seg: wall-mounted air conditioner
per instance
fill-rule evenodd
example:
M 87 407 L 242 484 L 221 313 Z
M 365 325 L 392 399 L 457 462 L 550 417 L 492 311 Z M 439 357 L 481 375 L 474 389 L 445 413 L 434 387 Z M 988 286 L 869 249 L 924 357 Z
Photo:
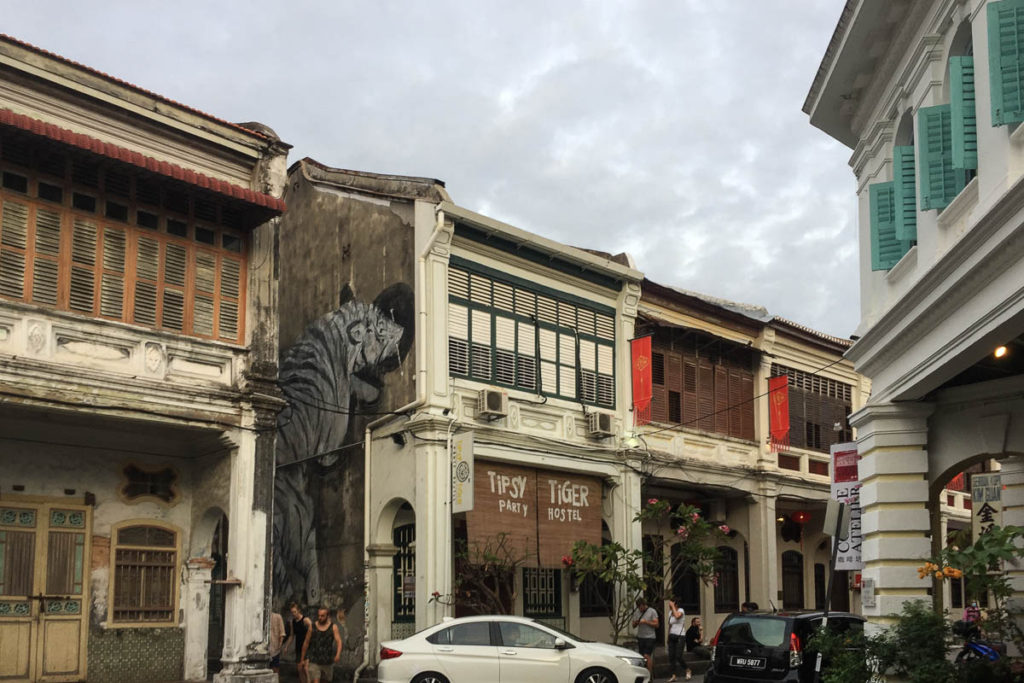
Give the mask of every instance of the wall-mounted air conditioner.
M 484 389 L 479 392 L 477 411 L 477 418 L 491 420 L 507 416 L 508 411 L 508 396 L 506 391 L 495 389 Z
M 588 435 L 592 438 L 606 438 L 614 435 L 615 431 L 614 416 L 610 413 L 594 411 L 587 414 Z

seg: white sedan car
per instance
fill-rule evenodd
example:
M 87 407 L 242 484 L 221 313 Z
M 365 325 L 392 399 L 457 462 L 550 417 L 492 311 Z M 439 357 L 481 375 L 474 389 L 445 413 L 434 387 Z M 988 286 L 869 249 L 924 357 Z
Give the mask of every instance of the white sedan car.
M 642 657 L 633 651 L 613 645 L 584 641 L 573 635 L 528 618 L 512 616 L 476 616 L 446 620 L 405 639 L 382 643 L 377 675 L 379 683 L 648 683 L 650 679 Z

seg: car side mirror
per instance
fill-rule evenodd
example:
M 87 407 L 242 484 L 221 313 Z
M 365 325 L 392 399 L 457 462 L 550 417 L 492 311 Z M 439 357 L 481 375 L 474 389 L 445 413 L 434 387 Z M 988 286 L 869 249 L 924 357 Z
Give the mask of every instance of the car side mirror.
M 555 639 L 554 644 L 555 649 L 560 650 L 564 650 L 569 648 L 568 643 L 562 638 L 559 637 Z

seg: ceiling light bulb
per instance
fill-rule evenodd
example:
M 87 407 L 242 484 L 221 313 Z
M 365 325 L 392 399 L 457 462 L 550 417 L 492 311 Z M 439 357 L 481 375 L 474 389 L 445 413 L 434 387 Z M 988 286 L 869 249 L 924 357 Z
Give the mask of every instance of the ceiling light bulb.
M 1006 346 L 1000 346 L 995 349 L 994 354 L 995 358 L 1001 358 L 1006 356 L 1008 350 Z

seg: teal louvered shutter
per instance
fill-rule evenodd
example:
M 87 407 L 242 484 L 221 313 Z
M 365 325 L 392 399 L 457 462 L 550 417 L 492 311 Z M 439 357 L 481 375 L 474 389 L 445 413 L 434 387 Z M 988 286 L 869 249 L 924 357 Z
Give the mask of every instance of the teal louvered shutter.
M 914 146 L 896 146 L 894 150 L 894 215 L 895 237 L 901 241 L 908 242 L 916 241 L 916 222 L 917 214 Z
M 871 184 L 869 188 L 870 220 L 872 270 L 889 270 L 899 261 L 908 248 L 908 244 L 896 238 L 894 187 L 893 182 Z
M 992 126 L 1006 125 L 1024 121 L 1024 0 L 1003 0 L 999 2 L 991 2 L 987 7 L 988 39 L 992 114 Z
M 920 196 L 920 210 L 943 209 L 956 197 L 966 184 L 966 172 L 962 169 L 954 169 L 952 160 L 951 107 L 947 104 L 918 109 L 918 157 Z
M 952 165 L 958 169 L 978 169 L 977 136 L 977 127 L 975 111 L 975 94 L 973 57 L 966 56 L 950 58 Z

